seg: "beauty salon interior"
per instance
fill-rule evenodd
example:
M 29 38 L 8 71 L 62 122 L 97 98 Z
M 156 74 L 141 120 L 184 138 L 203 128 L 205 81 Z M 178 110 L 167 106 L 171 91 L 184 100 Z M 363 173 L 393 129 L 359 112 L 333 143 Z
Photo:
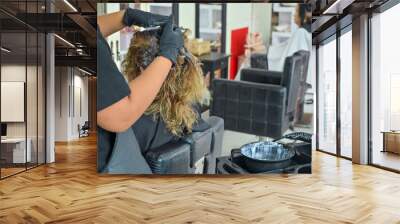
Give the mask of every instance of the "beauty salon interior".
M 0 217 L 6 223 L 31 222 L 164 223 L 397 223 L 400 219 L 400 177 L 400 101 L 396 98 L 400 93 L 400 65 L 397 60 L 400 49 L 398 26 L 400 19 L 400 4 L 398 0 L 310 0 L 305 8 L 304 1 L 272 1 L 264 3 L 143 3 L 122 0 L 96 4 L 95 0 L 25 1 L 4 1 L 0 2 L 1 70 L 1 106 L 2 142 L 1 146 Z M 178 169 L 173 163 L 179 164 L 179 174 L 237 174 L 230 175 L 170 175 L 166 177 L 159 175 L 99 175 L 96 168 L 96 118 L 95 103 L 96 75 L 94 34 L 96 27 L 96 16 L 119 11 L 128 7 L 164 15 L 172 14 L 175 24 L 189 31 L 185 46 L 200 62 L 205 84 L 210 94 L 210 103 L 201 106 L 201 117 L 212 127 L 203 132 L 186 158 L 176 157 L 182 148 L 166 147 L 169 151 L 152 154 L 155 164 L 166 168 L 155 170 L 154 174 L 174 174 Z M 243 163 L 242 147 L 249 143 L 275 140 L 295 149 L 295 156 L 285 168 L 263 170 L 253 163 Z M 141 27 L 126 27 L 107 38 L 114 61 L 122 72 L 133 34 Z M 6 142 L 20 138 L 22 149 Z M 42 16 L 47 20 L 28 19 L 31 14 Z M 181 166 L 180 160 L 191 161 L 190 166 Z M 254 173 L 267 175 L 236 175 Z
M 382 1 L 371 3 L 332 1 L 317 1 L 307 7 L 293 3 L 229 3 L 225 4 L 185 3 L 110 3 L 98 4 L 98 14 L 101 15 L 130 7 L 164 15 L 173 15 L 176 25 L 189 30 L 189 39 L 187 47 L 201 62 L 205 81 L 211 93 L 211 103 L 202 110 L 203 119 L 214 116 L 224 119 L 223 133 L 220 137 L 222 144 L 217 151 L 216 173 L 247 173 L 246 168 L 237 170 L 231 167 L 243 167 L 240 161 L 235 162 L 237 149 L 249 143 L 286 137 L 306 141 L 309 136 L 312 149 L 359 164 L 366 164 L 396 172 L 400 172 L 399 141 L 399 103 L 395 96 L 399 94 L 397 71 L 394 54 L 398 50 L 395 41 L 398 34 L 392 28 L 396 20 L 399 6 L 395 1 Z M 116 63 L 122 71 L 124 58 L 128 50 L 135 30 L 129 27 L 107 38 Z M 296 172 L 306 172 L 308 163 L 293 167 Z M 276 88 L 281 88 L 286 96 L 280 95 Z M 299 61 L 292 55 L 299 56 Z
M 303 137 L 305 154 L 311 158 L 311 143 L 314 121 L 314 100 L 315 85 L 311 65 L 311 6 L 306 4 L 288 3 L 217 3 L 213 4 L 197 3 L 98 3 L 98 16 L 119 11 L 129 7 L 163 15 L 172 15 L 176 25 L 185 30 L 185 36 L 188 40 L 185 47 L 200 61 L 205 84 L 210 91 L 211 102 L 201 107 L 202 118 L 216 131 L 210 136 L 211 144 L 199 146 L 206 151 L 198 150 L 200 157 L 192 158 L 198 166 L 194 166 L 195 173 L 222 174 L 253 173 L 263 171 L 257 168 L 250 170 L 245 169 L 240 161 L 235 162 L 233 157 L 240 157 L 237 153 L 244 144 L 277 139 L 289 134 L 300 142 Z M 126 75 L 124 62 L 135 33 L 141 31 L 135 27 L 128 27 L 112 35 L 107 38 L 115 62 L 122 73 Z M 311 173 L 310 160 L 264 172 L 298 172 Z M 192 173 L 191 169 L 177 170 L 172 169 L 160 171 L 164 173 Z M 170 162 L 162 159 L 169 156 L 161 154 L 156 166 Z M 153 150 L 143 154 L 147 161 L 152 160 Z M 174 163 L 179 163 L 177 158 L 170 158 Z M 179 154 L 177 146 L 174 153 Z M 197 142 L 205 141 L 198 138 Z M 170 167 L 177 167 L 173 163 Z M 237 170 L 233 167 L 242 167 Z M 296 53 L 296 57 L 292 57 Z

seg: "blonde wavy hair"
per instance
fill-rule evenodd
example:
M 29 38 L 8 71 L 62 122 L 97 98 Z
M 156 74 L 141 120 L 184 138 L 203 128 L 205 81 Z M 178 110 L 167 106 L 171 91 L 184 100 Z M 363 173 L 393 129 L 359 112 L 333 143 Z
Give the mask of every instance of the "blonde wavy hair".
M 190 133 L 194 124 L 197 120 L 198 116 L 193 107 L 194 105 L 199 104 L 201 105 L 208 104 L 209 98 L 209 92 L 205 84 L 202 70 L 198 59 L 187 50 L 179 54 L 176 65 L 173 66 L 155 99 L 145 112 L 146 115 L 153 115 L 153 119 L 161 118 L 165 123 L 167 128 L 173 135 L 182 136 L 185 130 Z M 130 81 L 141 75 L 141 73 L 154 59 L 157 56 L 159 48 L 159 31 L 144 31 L 140 32 L 135 32 L 130 44 L 130 46 L 122 65 L 124 73 L 128 79 Z M 187 47 L 188 33 L 187 29 L 184 33 L 185 46 Z

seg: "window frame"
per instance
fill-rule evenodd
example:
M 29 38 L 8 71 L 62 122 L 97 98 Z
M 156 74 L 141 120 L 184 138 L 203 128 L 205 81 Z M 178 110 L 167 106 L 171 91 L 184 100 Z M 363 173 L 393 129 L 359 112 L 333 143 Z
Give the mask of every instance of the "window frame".
M 226 23 L 227 7 L 226 3 L 221 3 L 222 10 L 221 15 L 222 18 L 221 19 L 222 24 L 221 31 L 221 53 L 225 53 L 226 49 Z M 199 38 L 200 36 L 200 4 L 210 4 L 208 3 L 195 3 L 195 38 Z

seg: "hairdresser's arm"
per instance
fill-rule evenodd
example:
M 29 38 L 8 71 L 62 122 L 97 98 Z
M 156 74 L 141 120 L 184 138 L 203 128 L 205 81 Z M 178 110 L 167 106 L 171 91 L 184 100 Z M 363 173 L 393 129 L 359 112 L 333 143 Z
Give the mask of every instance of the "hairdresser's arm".
M 172 65 L 171 61 L 163 56 L 159 56 L 135 79 L 130 82 L 129 84 L 131 91 L 130 95 L 122 99 L 116 103 L 102 110 L 97 113 L 99 126 L 111 132 L 120 132 L 127 129 L 144 113 L 147 108 L 153 101 L 167 76 Z
M 125 9 L 121 11 L 100 16 L 97 17 L 97 19 L 98 27 L 100 31 L 105 38 L 114 33 L 119 31 L 123 28 L 125 27 L 123 20 Z
M 120 132 L 127 129 L 144 113 L 148 106 L 152 103 L 168 74 L 171 68 L 173 63 L 175 63 L 179 51 L 183 46 L 183 39 L 181 30 L 176 28 L 173 24 L 172 17 L 169 17 L 163 28 L 163 32 L 160 38 L 160 43 L 159 56 L 155 58 L 151 64 L 135 79 L 129 83 L 131 91 L 130 95 L 122 99 L 108 107 L 101 110 L 97 113 L 99 126 L 107 130 L 114 132 Z

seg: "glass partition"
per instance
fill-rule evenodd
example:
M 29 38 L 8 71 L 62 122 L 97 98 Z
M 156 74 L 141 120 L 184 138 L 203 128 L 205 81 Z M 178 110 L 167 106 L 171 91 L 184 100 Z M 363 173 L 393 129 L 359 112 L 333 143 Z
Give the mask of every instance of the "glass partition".
M 349 158 L 353 157 L 352 156 L 352 34 L 351 30 L 340 36 L 340 145 L 340 155 Z
M 28 161 L 27 166 L 29 168 L 37 165 L 37 153 L 38 143 L 37 139 L 38 125 L 38 115 L 37 111 L 38 99 L 38 85 L 38 68 L 37 64 L 38 58 L 38 51 L 37 47 L 38 37 L 37 33 L 33 32 L 27 32 L 27 50 L 28 54 L 27 69 L 27 82 L 26 80 L 27 88 L 26 108 L 27 118 L 27 140 L 28 148 L 30 152 L 28 155 L 30 157 Z
M 26 170 L 26 162 L 30 162 L 31 157 L 30 142 L 26 141 L 27 137 L 26 100 L 27 82 L 27 36 L 25 31 L 15 31 L 9 32 L 2 30 L 1 35 L 1 93 L 1 123 L 3 128 L 1 140 L 1 176 L 6 177 L 22 171 Z
M 31 13 L 39 13 L 44 11 L 44 1 L 2 1 L 0 7 L 4 7 L 8 10 L 14 10 L 13 13 L 8 13 L 0 12 L 0 45 L 1 49 L 0 64 L 1 69 L 0 78 L 1 83 L 0 88 L 1 92 L 0 103 L 1 138 L 0 151 L 0 179 L 12 175 L 46 162 L 45 161 L 45 72 L 44 68 L 46 55 L 45 48 L 45 35 L 29 25 L 23 22 L 26 12 Z
M 45 128 L 46 120 L 45 122 L 46 107 L 45 109 L 46 89 L 45 91 L 46 86 L 45 82 L 46 82 L 45 74 L 46 56 L 46 41 L 45 34 L 41 33 L 38 33 L 38 53 L 37 70 L 38 74 L 37 79 L 37 116 L 38 114 L 37 121 L 37 130 L 38 128 L 37 137 L 37 161 L 38 165 L 44 164 L 46 159 Z
M 398 59 L 398 55 L 400 51 L 400 46 L 398 42 L 400 38 L 400 34 L 396 28 L 400 19 L 400 4 L 399 4 L 382 13 L 374 15 L 371 19 L 372 42 L 371 55 L 372 63 L 371 80 L 370 117 L 371 123 L 370 128 L 372 145 L 371 156 L 371 160 L 372 164 L 400 171 L 400 102 L 399 98 L 400 94 L 400 64 Z
M 319 119 L 318 126 L 318 149 L 327 152 L 336 154 L 337 144 L 336 138 L 337 134 L 336 116 L 336 97 L 337 93 L 336 88 L 337 77 L 336 70 L 336 41 L 335 39 L 323 45 L 320 45 L 318 49 L 318 67 L 319 65 L 318 74 L 318 115 Z
M 318 131 L 317 135 L 318 149 L 344 158 L 352 159 L 352 81 L 353 77 L 352 72 L 352 24 L 340 30 L 339 35 L 331 36 L 320 45 L 318 49 L 318 55 L 317 59 L 318 67 L 318 101 L 317 105 L 318 109 Z

